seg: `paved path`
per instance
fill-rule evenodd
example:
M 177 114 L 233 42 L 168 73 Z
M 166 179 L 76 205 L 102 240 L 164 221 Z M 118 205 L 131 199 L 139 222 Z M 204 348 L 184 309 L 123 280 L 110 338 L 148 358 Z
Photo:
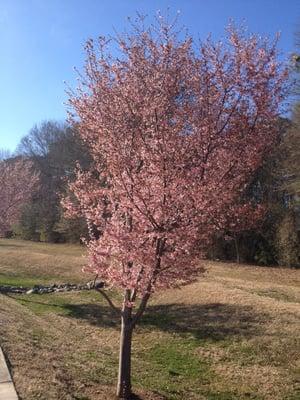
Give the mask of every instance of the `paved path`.
M 18 400 L 18 397 L 16 392 L 8 369 L 6 363 L 6 362 L 2 351 L 0 347 L 0 400 Z

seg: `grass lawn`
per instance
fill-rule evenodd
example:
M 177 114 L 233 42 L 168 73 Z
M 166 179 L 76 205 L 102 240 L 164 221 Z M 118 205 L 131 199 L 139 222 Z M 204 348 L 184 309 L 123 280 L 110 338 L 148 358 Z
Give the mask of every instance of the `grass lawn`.
M 300 271 L 275 268 L 261 268 L 209 262 L 204 276 L 196 283 L 177 290 L 168 290 L 154 296 L 146 314 L 135 333 L 133 343 L 133 388 L 141 399 L 200 400 L 300 400 Z M 0 341 L 9 362 L 17 390 L 22 400 L 65 400 L 69 399 L 94 400 L 113 399 L 116 381 L 118 357 L 119 323 L 98 293 L 92 291 L 41 295 L 0 295 Z M 40 283 L 86 282 L 92 278 L 80 272 L 84 261 L 84 249 L 79 246 L 46 244 L 0 239 L 0 284 L 12 284 L 28 286 Z

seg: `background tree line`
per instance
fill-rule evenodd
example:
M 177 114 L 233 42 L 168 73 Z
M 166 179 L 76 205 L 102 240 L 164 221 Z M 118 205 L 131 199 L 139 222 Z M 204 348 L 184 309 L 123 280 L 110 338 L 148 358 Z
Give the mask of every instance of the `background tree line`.
M 86 235 L 86 226 L 84 221 L 80 219 L 68 220 L 64 218 L 60 202 L 61 197 L 67 190 L 66 180 L 73 177 L 77 161 L 84 167 L 89 165 L 89 156 L 83 144 L 79 139 L 74 129 L 66 124 L 55 121 L 44 121 L 39 125 L 35 125 L 26 136 L 23 137 L 17 148 L 15 156 L 17 157 L 21 156 L 31 160 L 33 164 L 33 168 L 39 173 L 39 185 L 37 189 L 33 194 L 31 199 L 24 207 L 18 223 L 14 225 L 13 230 L 10 234 L 18 236 L 25 240 L 29 240 L 58 243 L 59 242 L 78 242 L 82 236 Z
M 273 151 L 253 178 L 247 194 L 250 200 L 255 203 L 264 203 L 266 211 L 261 225 L 241 232 L 228 231 L 215 238 L 215 242 L 209 252 L 208 257 L 213 259 L 232 260 L 268 265 L 277 264 L 298 267 L 299 263 L 300 245 L 300 209 L 299 205 L 300 179 L 300 102 L 295 105 L 292 120 L 282 119 L 277 123 L 281 133 L 279 141 Z M 87 227 L 85 222 L 82 218 L 68 219 L 64 217 L 60 202 L 61 196 L 66 194 L 67 188 L 67 179 L 73 178 L 77 161 L 84 168 L 88 168 L 91 161 L 87 148 L 79 138 L 74 127 L 55 121 L 44 121 L 39 125 L 35 125 L 27 135 L 23 137 L 17 148 L 16 156 L 22 156 L 31 160 L 40 177 L 40 184 L 29 203 L 24 207 L 18 224 L 14 225 L 13 230 L 10 234 L 18 236 L 22 239 L 57 243 L 62 242 L 79 242 L 81 238 L 87 236 Z M 1 159 L 13 158 L 11 153 L 1 150 Z
M 278 127 L 280 131 L 279 140 L 272 152 L 265 160 L 262 166 L 252 180 L 248 193 L 253 202 L 261 202 L 265 204 L 266 212 L 261 224 L 253 229 L 237 234 L 230 232 L 216 239 L 215 244 L 210 253 L 211 258 L 230 259 L 235 259 L 239 262 L 252 262 L 264 265 L 272 265 L 276 264 L 296 267 L 300 267 L 300 57 L 299 53 L 295 53 L 292 58 L 291 73 L 292 80 L 291 87 L 291 96 L 293 105 L 290 119 L 285 118 L 278 121 Z M 298 51 L 300 48 L 300 33 L 296 32 L 296 44 Z

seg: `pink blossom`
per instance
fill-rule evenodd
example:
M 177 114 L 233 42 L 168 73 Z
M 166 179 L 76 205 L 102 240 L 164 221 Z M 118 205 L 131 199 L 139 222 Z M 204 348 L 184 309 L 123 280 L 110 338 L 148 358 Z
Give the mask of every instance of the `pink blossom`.
M 30 198 L 35 187 L 38 181 L 38 175 L 32 171 L 32 164 L 29 160 L 16 159 L 18 160 L 11 159 L 4 161 L 0 161 L 0 234 L 3 234 L 11 228 L 11 227 L 18 219 L 22 208 Z

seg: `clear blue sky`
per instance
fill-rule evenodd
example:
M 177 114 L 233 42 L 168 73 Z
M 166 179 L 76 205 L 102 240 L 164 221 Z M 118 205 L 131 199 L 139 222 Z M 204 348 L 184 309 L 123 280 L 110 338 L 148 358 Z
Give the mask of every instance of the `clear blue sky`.
M 114 28 L 122 31 L 126 26 L 126 16 L 134 16 L 136 11 L 152 15 L 159 9 L 164 11 L 169 7 L 171 12 L 181 11 L 180 22 L 186 26 L 193 35 L 203 37 L 211 32 L 215 38 L 222 36 L 224 27 L 232 17 L 237 23 L 244 20 L 250 31 L 271 35 L 278 31 L 282 32 L 279 47 L 287 55 L 294 50 L 294 32 L 300 29 L 300 0 L 122 0 L 0 0 L 0 86 L 1 90 L 0 105 L 0 148 L 14 149 L 21 137 L 25 135 L 34 124 L 46 119 L 65 119 L 65 108 L 62 102 L 66 101 L 64 79 L 73 86 L 75 76 L 73 66 L 81 67 L 84 58 L 83 45 L 87 38 L 112 33 Z

